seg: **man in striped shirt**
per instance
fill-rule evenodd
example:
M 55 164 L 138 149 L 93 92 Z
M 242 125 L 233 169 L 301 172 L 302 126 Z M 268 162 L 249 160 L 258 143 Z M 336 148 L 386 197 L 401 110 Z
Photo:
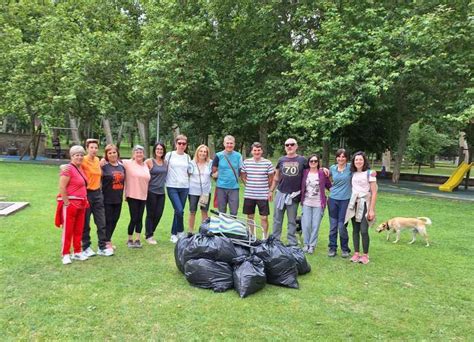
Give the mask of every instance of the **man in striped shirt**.
M 272 192 L 269 191 L 269 187 L 272 183 L 274 174 L 274 169 L 272 163 L 268 160 L 262 157 L 263 152 L 262 145 L 256 141 L 251 147 L 251 153 L 253 157 L 245 160 L 241 171 L 241 177 L 245 185 L 244 198 L 243 213 L 246 214 L 252 229 L 252 233 L 255 235 L 254 219 L 255 215 L 255 207 L 258 207 L 261 220 L 261 224 L 263 231 L 263 237 L 265 240 L 268 236 L 268 225 L 269 203 L 272 199 Z

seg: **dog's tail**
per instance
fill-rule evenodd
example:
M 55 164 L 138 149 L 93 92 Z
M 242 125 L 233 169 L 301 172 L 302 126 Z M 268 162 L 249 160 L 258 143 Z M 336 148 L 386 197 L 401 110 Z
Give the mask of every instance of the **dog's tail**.
M 425 222 L 427 225 L 431 225 L 432 223 L 430 219 L 431 218 L 425 217 L 417 217 L 417 219 L 425 221 Z

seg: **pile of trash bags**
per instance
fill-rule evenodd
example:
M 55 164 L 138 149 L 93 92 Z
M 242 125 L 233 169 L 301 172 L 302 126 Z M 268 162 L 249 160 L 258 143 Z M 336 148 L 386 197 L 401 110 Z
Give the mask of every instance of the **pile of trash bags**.
M 175 259 L 178 269 L 183 273 L 190 284 L 197 287 L 211 289 L 216 292 L 223 292 L 234 287 L 242 299 L 262 289 L 266 283 L 298 289 L 299 287 L 297 276 L 311 272 L 311 266 L 307 261 L 303 250 L 298 247 L 287 247 L 271 236 L 266 240 L 258 241 L 251 247 L 247 247 L 233 243 L 231 239 L 209 233 L 199 233 L 194 235 L 190 234 L 179 239 L 175 247 Z

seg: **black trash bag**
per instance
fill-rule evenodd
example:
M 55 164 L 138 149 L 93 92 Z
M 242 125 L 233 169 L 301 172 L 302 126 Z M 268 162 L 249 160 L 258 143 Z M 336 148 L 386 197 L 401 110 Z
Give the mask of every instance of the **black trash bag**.
M 193 259 L 185 262 L 185 277 L 191 285 L 202 288 L 211 289 L 216 292 L 223 292 L 233 287 L 233 269 L 228 263 L 210 260 L 208 259 Z
M 189 243 L 184 250 L 183 255 L 184 263 L 192 259 L 198 259 L 202 258 L 229 263 L 231 263 L 233 258 L 237 256 L 236 251 L 232 242 L 229 238 L 214 235 L 211 233 L 207 234 L 198 234 L 194 235 Z
M 188 235 L 180 238 L 176 244 L 175 246 L 174 253 L 176 265 L 179 270 L 183 273 L 184 273 L 184 267 L 185 261 L 183 257 L 183 253 L 187 245 L 191 242 L 191 238 L 193 237 L 193 233 L 188 233 Z
M 242 299 L 264 288 L 266 282 L 265 267 L 264 263 L 258 256 L 253 255 L 248 257 L 242 256 L 235 258 L 233 262 L 234 264 L 233 278 L 234 282 L 234 287 Z
M 237 257 L 242 256 L 250 256 L 250 249 L 244 246 L 236 244 L 234 244 L 234 248 L 236 252 Z
M 254 251 L 254 255 L 256 255 L 264 261 L 266 274 L 268 283 L 297 289 L 299 286 L 297 279 L 298 272 L 295 259 L 287 247 L 283 245 L 280 241 L 273 238 L 271 235 L 266 241 L 255 247 Z
M 208 232 L 209 225 L 211 220 L 209 216 L 207 219 L 206 219 L 200 224 L 199 233 L 206 235 L 209 231 Z
M 293 256 L 295 258 L 298 272 L 299 275 L 302 275 L 311 272 L 311 266 L 308 262 L 305 255 L 303 250 L 299 247 L 293 246 L 289 246 L 287 247 L 289 251 Z

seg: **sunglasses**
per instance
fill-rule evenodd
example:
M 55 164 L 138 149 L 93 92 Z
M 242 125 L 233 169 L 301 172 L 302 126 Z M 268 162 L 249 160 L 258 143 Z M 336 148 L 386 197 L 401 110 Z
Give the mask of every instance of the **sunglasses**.
M 177 146 L 178 145 L 184 146 L 187 145 L 187 142 L 177 142 Z
M 308 162 L 312 163 L 316 163 L 320 160 L 314 159 L 313 159 Z
M 295 143 L 286 143 L 285 145 L 286 147 L 295 146 Z

